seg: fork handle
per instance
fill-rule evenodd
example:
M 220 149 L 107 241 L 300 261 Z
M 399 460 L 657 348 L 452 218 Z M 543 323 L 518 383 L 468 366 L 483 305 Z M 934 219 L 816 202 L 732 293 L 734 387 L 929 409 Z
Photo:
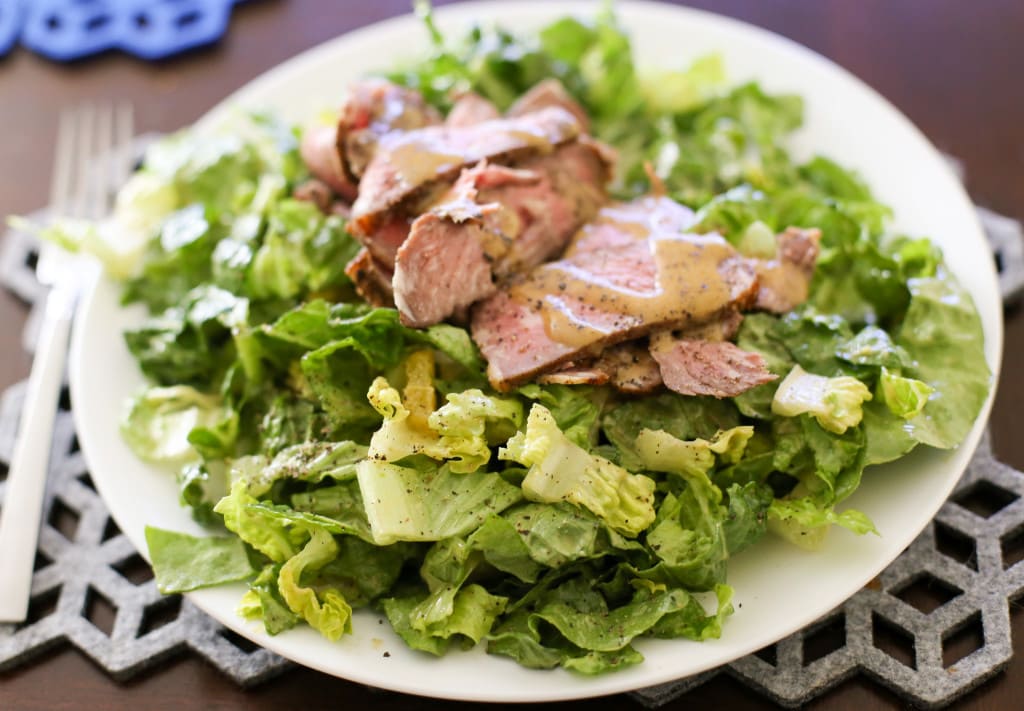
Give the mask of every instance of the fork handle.
M 18 435 L 12 458 L 0 515 L 0 597 L 0 622 L 23 622 L 27 616 L 33 570 L 56 415 L 67 352 L 72 310 L 72 295 L 58 285 L 48 294 L 35 355 L 26 391 Z

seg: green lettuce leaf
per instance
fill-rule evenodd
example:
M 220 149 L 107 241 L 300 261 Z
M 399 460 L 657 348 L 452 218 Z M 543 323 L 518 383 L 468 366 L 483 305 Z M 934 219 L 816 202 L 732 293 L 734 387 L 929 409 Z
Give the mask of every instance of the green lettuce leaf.
M 410 613 L 420 602 L 419 598 L 412 595 L 407 596 L 387 598 L 382 601 L 381 605 L 390 625 L 398 636 L 412 649 L 429 653 L 440 657 L 447 651 L 451 638 L 436 636 L 422 632 L 413 627 L 410 620 Z
M 374 540 L 379 546 L 401 541 L 434 541 L 465 534 L 479 527 L 491 514 L 498 513 L 523 498 L 519 488 L 506 482 L 500 475 L 481 471 L 456 475 L 448 465 L 424 471 L 367 459 L 358 464 L 358 480 Z
M 164 218 L 158 236 L 151 241 L 145 254 L 141 273 L 126 283 L 124 297 L 125 302 L 143 301 L 153 310 L 159 311 L 180 303 L 188 292 L 212 278 L 211 256 L 225 230 L 208 214 L 206 208 L 200 203 L 185 206 Z
M 508 509 L 503 515 L 490 517 L 469 536 L 468 543 L 472 549 L 480 551 L 485 561 L 496 569 L 514 576 L 522 582 L 530 583 L 535 582 L 540 573 L 542 566 L 534 557 L 531 548 L 523 538 L 520 530 L 510 518 Z M 518 506 L 511 510 L 517 510 Z
M 772 412 L 777 415 L 788 417 L 804 414 L 811 414 L 822 427 L 833 433 L 842 435 L 849 428 L 859 424 L 863 416 L 862 402 L 872 399 L 872 394 L 865 384 L 850 376 L 827 377 L 806 372 L 797 364 L 779 385 L 772 401 Z
M 771 488 L 762 482 L 750 481 L 744 484 L 734 483 L 726 490 L 727 512 L 723 525 L 723 531 L 730 557 L 755 543 L 763 537 L 767 530 L 768 510 L 774 498 Z
M 934 390 L 921 414 L 907 421 L 903 428 L 914 440 L 942 449 L 954 448 L 971 429 L 991 386 L 991 374 L 984 356 L 984 338 L 980 319 L 969 294 L 949 275 L 943 273 L 936 277 L 913 279 L 907 284 L 912 296 L 910 306 L 895 339 L 914 359 L 916 366 L 908 371 L 907 375 L 921 381 Z
M 644 549 L 639 543 L 625 538 L 609 530 L 601 520 L 587 510 L 565 503 L 548 504 L 534 503 L 524 503 L 513 507 L 504 512 L 501 517 L 516 533 L 528 558 L 536 564 L 552 568 L 561 568 L 571 562 Z M 479 532 L 470 540 L 475 540 Z
M 298 551 L 308 536 L 308 531 L 302 527 L 292 527 L 290 519 L 269 517 L 254 506 L 260 502 L 249 493 L 244 479 L 237 479 L 232 483 L 229 494 L 221 499 L 214 507 L 214 511 L 222 516 L 227 529 L 233 532 L 243 541 L 268 557 L 271 561 L 282 563 L 293 557 Z
M 517 393 L 543 405 L 550 411 L 558 426 L 569 440 L 588 450 L 595 444 L 600 417 L 607 394 L 605 390 L 580 386 L 550 385 L 530 384 L 520 387 Z
M 847 509 L 840 513 L 835 511 L 834 507 L 820 504 L 814 497 L 806 497 L 774 500 L 769 508 L 769 529 L 786 540 L 800 547 L 813 550 L 820 546 L 830 526 L 834 524 L 841 526 L 859 535 L 870 533 L 878 533 L 874 525 L 864 513 L 854 509 Z
M 372 537 L 357 478 L 333 486 L 321 487 L 308 491 L 292 494 L 290 499 L 291 507 L 295 511 L 315 514 L 332 520 L 361 539 L 371 541 Z
M 604 434 L 620 453 L 620 464 L 633 471 L 642 465 L 635 445 L 638 436 L 643 429 L 663 430 L 682 440 L 713 437 L 718 431 L 730 429 L 739 425 L 739 416 L 734 406 L 728 401 L 697 397 L 684 397 L 671 392 L 629 401 L 609 410 L 603 417 L 602 426 Z
M 335 540 L 339 550 L 336 558 L 317 571 L 318 585 L 326 585 L 337 589 L 353 608 L 372 604 L 394 588 L 407 562 L 418 559 L 422 553 L 417 547 L 407 544 L 380 546 L 352 536 L 341 536 Z
M 222 525 L 222 520 L 213 510 L 215 504 L 228 493 L 227 467 L 220 461 L 206 464 L 195 462 L 187 464 L 178 471 L 177 480 L 181 503 L 191 508 L 193 518 L 202 525 L 212 527 Z
M 337 641 L 343 634 L 351 632 L 351 608 L 338 590 L 330 587 L 317 589 L 300 585 L 300 577 L 304 574 L 309 575 L 325 565 L 337 556 L 338 548 L 331 535 L 322 529 L 314 529 L 308 542 L 302 550 L 282 565 L 278 577 L 278 585 L 282 598 L 291 610 L 302 617 L 308 624 L 332 641 Z
M 281 564 L 268 564 L 250 584 L 249 589 L 240 602 L 237 611 L 239 615 L 247 619 L 261 619 L 268 634 L 275 635 L 293 628 L 303 619 L 291 610 L 282 598 L 277 582 L 281 568 Z
M 238 424 L 236 412 L 224 405 L 220 396 L 204 394 L 189 386 L 180 385 L 168 387 L 151 387 L 134 398 L 120 428 L 122 437 L 137 456 L 148 461 L 167 463 L 182 463 L 202 456 L 216 458 L 225 456 L 233 450 Z
M 751 427 L 738 427 L 718 434 L 711 443 L 705 440 L 683 441 L 663 431 L 643 430 L 637 439 L 637 447 L 643 466 L 649 470 L 665 472 L 678 476 L 685 482 L 685 488 L 665 496 L 658 510 L 657 518 L 645 540 L 661 563 L 640 574 L 645 578 L 673 583 L 692 590 L 707 590 L 725 581 L 726 565 L 730 552 L 726 528 L 731 509 L 723 503 L 723 494 L 707 474 L 716 465 L 715 454 L 724 461 L 734 463 L 740 459 L 753 432 Z M 740 511 L 744 502 L 738 500 L 735 511 Z M 737 548 L 745 541 L 736 542 Z
M 257 572 L 250 562 L 248 554 L 241 540 L 231 537 L 198 538 L 185 534 L 147 526 L 145 530 L 146 541 L 158 588 L 162 594 L 178 593 L 250 578 Z
M 345 231 L 345 221 L 337 215 L 324 216 L 313 203 L 284 198 L 275 203 L 269 213 L 261 244 L 253 252 L 245 276 L 245 289 L 252 298 L 292 298 L 311 291 L 319 291 L 349 285 L 350 281 L 344 272 L 345 265 L 353 258 L 361 245 Z
M 894 343 L 888 332 L 876 326 L 866 326 L 851 339 L 839 347 L 835 353 L 838 357 L 852 364 L 875 366 L 899 370 L 910 366 L 912 362 L 910 356 L 905 350 Z
M 338 442 L 320 441 L 310 441 L 290 446 L 280 451 L 272 458 L 260 455 L 246 459 L 244 470 L 245 484 L 250 494 L 259 497 L 266 493 L 275 482 L 286 480 L 319 483 L 329 478 L 339 482 L 356 476 L 356 464 L 367 456 L 368 447 L 349 441 Z M 235 475 L 243 473 L 240 466 Z
M 901 376 L 882 366 L 878 385 L 880 397 L 892 413 L 906 420 L 912 419 L 920 415 L 927 403 L 930 395 L 935 392 L 934 388 L 922 381 Z
M 146 376 L 162 385 L 191 385 L 202 388 L 217 384 L 236 356 L 231 332 L 247 323 L 249 308 L 248 302 L 214 286 L 199 286 L 186 294 L 180 303 L 146 320 L 139 328 L 126 331 L 124 335 L 127 346 Z
M 550 503 L 566 501 L 591 510 L 612 528 L 628 536 L 634 536 L 649 526 L 655 515 L 653 504 L 654 482 L 645 476 L 632 474 L 600 456 L 592 455 L 569 439 L 559 428 L 550 411 L 541 404 L 533 404 L 525 431 L 513 436 L 499 452 L 499 458 L 518 462 L 531 468 L 522 483 L 523 494 L 530 500 Z
M 368 456 L 377 461 L 396 462 L 411 456 L 422 454 L 440 461 L 445 460 L 453 472 L 464 473 L 473 472 L 487 464 L 491 457 L 490 443 L 502 442 L 521 425 L 523 417 L 521 404 L 516 400 L 485 395 L 482 391 L 475 389 L 448 395 L 446 404 L 429 414 L 426 429 L 413 424 L 400 393 L 383 378 L 377 378 L 371 385 L 368 395 L 371 404 L 385 421 L 372 437 Z

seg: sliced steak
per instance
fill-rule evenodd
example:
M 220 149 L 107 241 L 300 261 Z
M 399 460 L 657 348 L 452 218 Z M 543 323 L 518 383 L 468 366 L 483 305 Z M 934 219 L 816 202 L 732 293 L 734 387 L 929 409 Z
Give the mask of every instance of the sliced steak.
M 757 266 L 759 285 L 756 308 L 776 313 L 786 313 L 807 300 L 819 252 L 820 230 L 790 227 L 777 236 L 777 257 L 772 260 L 759 262 Z
M 332 126 L 314 126 L 305 130 L 300 145 L 300 156 L 314 178 L 318 180 L 348 202 L 354 201 L 357 194 L 357 187 L 347 176 L 343 169 L 336 147 L 335 140 L 336 129 Z
M 578 229 L 597 215 L 599 209 L 607 200 L 606 185 L 611 178 L 615 155 L 602 144 L 582 136 L 580 140 L 563 145 L 552 154 L 537 156 L 517 165 L 522 169 L 542 175 L 542 180 L 529 189 L 503 190 L 501 185 L 481 189 L 481 199 L 498 201 L 514 209 L 520 220 L 521 229 L 513 238 L 509 252 L 495 269 L 501 276 L 528 270 L 562 253 Z
M 539 376 L 537 380 L 542 383 L 585 384 L 600 384 L 609 383 L 621 392 L 635 395 L 652 393 L 664 385 L 661 367 L 652 355 L 650 346 L 646 338 L 618 344 L 605 349 L 595 360 L 585 363 L 568 363 L 558 370 Z M 737 332 L 744 316 L 733 309 L 716 320 L 687 329 L 679 334 L 680 339 L 718 342 L 731 339 Z M 671 331 L 652 333 L 650 341 L 655 342 L 665 334 L 671 339 Z
M 376 261 L 387 266 L 389 271 L 393 271 L 397 253 L 399 249 L 408 237 L 413 217 L 402 214 L 393 214 L 386 217 L 373 233 L 366 235 L 361 235 L 357 238 L 370 252 Z M 352 233 L 354 223 L 349 221 L 349 228 Z
M 676 333 L 677 337 L 690 340 L 702 340 L 712 342 L 731 340 L 738 332 L 743 320 L 743 314 L 733 308 L 716 319 L 684 330 Z M 652 339 L 660 337 L 659 333 L 653 333 Z M 671 330 L 667 334 L 672 335 Z
M 471 92 L 466 92 L 458 97 L 445 119 L 445 125 L 456 127 L 469 126 L 499 118 L 501 114 L 493 103 L 478 94 Z
M 334 194 L 330 187 L 322 181 L 316 178 L 311 178 L 295 186 L 293 190 L 292 197 L 296 200 L 313 203 L 322 213 L 329 214 L 334 200 Z
M 363 248 L 356 255 L 346 266 L 345 272 L 354 283 L 357 293 L 370 304 L 377 307 L 394 307 L 394 298 L 392 288 L 393 273 L 385 266 L 378 263 L 367 249 Z
M 557 370 L 542 374 L 537 378 L 537 382 L 541 384 L 576 385 L 603 385 L 609 382 L 611 376 L 608 370 L 595 366 L 579 365 L 573 362 L 569 362 Z
M 427 103 L 419 92 L 380 78 L 371 78 L 353 84 L 341 109 L 339 121 L 334 133 L 335 146 L 341 168 L 352 183 L 357 183 L 374 157 L 379 143 L 386 136 L 393 133 L 409 131 L 441 123 L 441 114 Z
M 754 387 L 774 380 L 778 377 L 770 372 L 764 359 L 760 354 L 744 351 L 730 341 L 711 341 L 686 338 L 674 338 L 664 331 L 651 339 L 651 353 L 660 368 L 661 377 L 668 388 L 683 395 L 699 395 L 719 398 L 736 396 Z
M 540 375 L 536 380 L 542 384 L 551 383 L 579 385 L 578 384 L 600 385 L 609 383 L 621 392 L 634 395 L 647 394 L 655 391 L 663 385 L 661 373 L 658 365 L 651 355 L 645 339 L 614 345 L 605 349 L 598 358 L 588 364 L 568 363 L 557 370 Z
M 492 264 L 508 252 L 509 235 L 518 230 L 518 218 L 514 210 L 499 202 L 480 200 L 480 187 L 533 185 L 542 178 L 537 174 L 482 162 L 473 167 L 466 169 L 441 201 L 430 211 L 416 218 L 396 254 L 394 285 L 396 305 L 404 324 L 411 327 L 426 327 L 458 313 L 463 314 L 471 304 L 493 293 L 496 287 L 492 278 Z
M 634 202 L 605 207 L 594 221 L 583 227 L 562 259 L 538 267 L 475 307 L 471 334 L 488 361 L 488 376 L 493 386 L 502 391 L 565 362 L 595 357 L 607 346 L 640 337 L 656 330 L 687 328 L 714 320 L 722 315 L 749 306 L 756 295 L 757 280 L 753 265 L 717 235 L 686 234 L 681 231 L 691 217 L 688 211 L 666 198 L 645 198 Z
M 605 350 L 598 360 L 598 366 L 609 371 L 612 385 L 619 391 L 630 394 L 645 394 L 653 392 L 662 386 L 662 378 L 658 365 L 650 354 L 647 344 L 643 341 L 635 341 L 617 345 Z
M 396 304 L 403 324 L 412 327 L 423 328 L 465 311 L 470 305 L 494 292 L 496 288 L 492 277 L 491 264 L 484 247 L 488 237 L 487 229 L 475 221 L 462 224 L 451 221 L 436 213 L 432 212 L 423 215 L 414 222 L 409 238 L 399 251 L 393 283 Z
M 376 154 L 361 179 L 358 199 L 353 206 L 352 233 L 362 237 L 372 235 L 397 207 L 404 204 L 406 213 L 417 213 L 416 198 L 433 197 L 438 188 L 443 192 L 464 168 L 486 159 L 507 163 L 539 154 L 550 153 L 558 146 L 573 140 L 581 133 L 576 119 L 564 109 L 553 107 L 535 113 L 515 118 L 499 119 L 463 127 L 433 126 L 401 133 L 395 132 L 382 138 Z
M 561 252 L 576 230 L 596 213 L 605 196 L 604 186 L 611 172 L 602 154 L 588 144 L 572 143 L 559 147 L 553 154 L 536 157 L 523 163 L 521 170 L 482 162 L 464 171 L 444 200 L 413 223 L 408 237 L 396 254 L 394 287 L 396 304 L 406 325 L 422 328 L 445 319 L 495 292 L 495 281 L 532 268 Z
M 583 108 L 568 92 L 559 80 L 554 78 L 548 78 L 535 85 L 515 101 L 507 112 L 507 116 L 519 116 L 531 113 L 547 107 L 560 107 L 568 111 L 576 117 L 583 131 L 589 133 L 589 118 Z

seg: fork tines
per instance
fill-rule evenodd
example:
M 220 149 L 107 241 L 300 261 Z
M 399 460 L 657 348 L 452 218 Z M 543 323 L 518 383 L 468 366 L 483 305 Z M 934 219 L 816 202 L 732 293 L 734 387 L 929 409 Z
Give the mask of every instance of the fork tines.
M 87 103 L 62 111 L 55 155 L 54 174 L 50 202 L 52 214 L 88 219 L 98 219 L 104 216 L 112 202 L 111 196 L 128 178 L 132 162 L 133 110 L 129 102 L 105 103 Z

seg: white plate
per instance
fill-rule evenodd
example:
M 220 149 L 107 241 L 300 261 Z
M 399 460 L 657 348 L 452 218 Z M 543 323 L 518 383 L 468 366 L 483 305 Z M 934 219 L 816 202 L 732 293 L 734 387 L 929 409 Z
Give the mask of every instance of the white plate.
M 487 656 L 481 648 L 436 659 L 407 649 L 372 612 L 356 614 L 354 635 L 332 644 L 307 627 L 270 638 L 257 623 L 242 622 L 233 612 L 245 587 L 236 585 L 189 594 L 190 599 L 213 617 L 248 638 L 303 665 L 368 685 L 417 694 L 456 699 L 518 702 L 578 698 L 630 690 L 694 674 L 725 663 L 782 638 L 830 611 L 872 579 L 914 539 L 947 497 L 976 447 L 991 404 L 991 396 L 966 442 L 954 452 L 921 451 L 894 465 L 867 471 L 862 488 L 848 503 L 870 514 L 882 536 L 857 537 L 836 529 L 822 551 L 810 555 L 769 538 L 731 562 L 728 581 L 736 588 L 736 614 L 728 620 L 721 639 L 704 642 L 641 640 L 637 645 L 647 659 L 642 665 L 598 678 L 586 678 L 562 671 L 529 671 L 504 658 Z M 640 66 L 677 68 L 710 51 L 723 53 L 731 80 L 759 79 L 769 91 L 795 91 L 806 99 L 806 124 L 793 145 L 798 156 L 818 150 L 861 172 L 880 198 L 894 208 L 899 229 L 930 236 L 941 245 L 953 270 L 973 295 L 984 321 L 986 358 L 996 372 L 1002 347 L 1001 309 L 992 259 L 966 194 L 941 157 L 911 123 L 871 89 L 817 54 L 763 30 L 699 11 L 646 3 L 622 3 L 617 11 L 632 34 Z M 123 342 L 121 331 L 138 323 L 141 310 L 118 307 L 119 287 L 102 280 L 83 300 L 76 324 L 70 370 L 76 426 L 92 477 L 122 531 L 145 556 L 145 525 L 202 533 L 179 504 L 172 474 L 137 461 L 117 435 L 123 401 L 144 383 Z M 413 17 L 401 17 L 341 37 L 294 58 L 247 85 L 203 119 L 212 121 L 231 104 L 272 108 L 291 120 L 303 121 L 325 106 L 331 106 L 351 79 L 427 51 L 425 32 Z M 598 6 L 588 2 L 515 2 L 450 6 L 437 11 L 443 29 L 460 29 L 475 20 L 498 18 L 508 28 L 531 29 L 568 12 L 590 15 Z

